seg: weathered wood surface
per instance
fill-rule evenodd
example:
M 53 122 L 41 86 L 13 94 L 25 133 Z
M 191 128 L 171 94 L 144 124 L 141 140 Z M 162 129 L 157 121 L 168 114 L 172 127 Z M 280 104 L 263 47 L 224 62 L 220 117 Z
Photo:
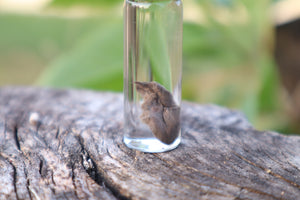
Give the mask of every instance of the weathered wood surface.
M 285 136 L 272 132 L 261 132 L 254 129 L 240 113 L 212 105 L 200 105 L 184 102 L 182 106 L 182 142 L 178 148 L 170 152 L 155 154 L 143 153 L 129 149 L 122 143 L 122 105 L 122 94 L 100 93 L 89 91 L 63 90 L 6 87 L 0 89 L 0 199 L 152 199 L 295 199 L 300 199 L 300 136 Z M 38 122 L 34 117 L 33 112 L 39 113 L 39 118 Z

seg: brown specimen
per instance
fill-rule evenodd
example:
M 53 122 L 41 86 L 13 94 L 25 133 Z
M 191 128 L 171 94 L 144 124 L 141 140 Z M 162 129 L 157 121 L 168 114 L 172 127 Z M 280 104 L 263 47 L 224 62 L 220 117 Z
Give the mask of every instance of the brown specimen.
M 127 148 L 123 141 L 123 99 L 121 94 L 75 90 L 61 90 L 12 87 L 0 88 L 0 199 L 8 200 L 29 199 L 53 200 L 76 199 L 114 200 L 119 199 L 125 200 L 138 199 L 153 200 L 170 199 L 174 200 L 217 199 L 228 200 L 237 199 L 242 200 L 257 199 L 262 200 L 281 199 L 298 200 L 300 196 L 300 136 L 286 136 L 273 132 L 255 130 L 239 112 L 212 105 L 200 105 L 183 102 L 181 108 L 181 120 L 182 142 L 175 150 L 164 153 L 149 154 Z
M 176 104 L 171 93 L 158 83 L 154 82 L 135 82 L 136 88 L 138 92 L 142 96 L 144 101 L 141 107 L 143 111 L 142 115 L 140 117 L 143 122 L 147 124 L 157 139 L 158 138 L 162 142 L 167 144 L 171 144 L 178 136 L 180 131 L 180 107 L 176 105 Z

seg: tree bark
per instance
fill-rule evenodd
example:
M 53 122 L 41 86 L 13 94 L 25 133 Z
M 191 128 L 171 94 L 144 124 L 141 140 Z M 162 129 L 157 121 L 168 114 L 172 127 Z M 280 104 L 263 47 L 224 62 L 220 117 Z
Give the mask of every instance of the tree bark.
M 300 136 L 286 136 L 270 131 L 256 131 L 241 113 L 213 105 L 200 105 L 184 102 L 181 109 L 182 141 L 178 148 L 170 152 L 150 154 L 129 149 L 122 143 L 123 111 L 122 95 L 117 93 L 109 93 L 78 90 L 63 90 L 21 87 L 6 87 L 0 89 L 0 199 L 119 199 L 251 199 L 300 199 Z

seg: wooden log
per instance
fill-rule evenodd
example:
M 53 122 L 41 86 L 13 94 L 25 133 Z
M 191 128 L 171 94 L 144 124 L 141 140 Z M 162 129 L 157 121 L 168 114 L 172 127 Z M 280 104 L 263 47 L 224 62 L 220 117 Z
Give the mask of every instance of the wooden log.
M 241 113 L 213 105 L 200 105 L 184 102 L 182 106 L 182 142 L 177 149 L 169 152 L 150 154 L 129 149 L 122 143 L 123 111 L 122 95 L 117 93 L 108 93 L 79 90 L 64 90 L 18 87 L 6 87 L 0 89 L 0 199 L 152 199 L 300 199 L 300 136 L 286 136 L 270 131 L 258 131 L 253 128 Z

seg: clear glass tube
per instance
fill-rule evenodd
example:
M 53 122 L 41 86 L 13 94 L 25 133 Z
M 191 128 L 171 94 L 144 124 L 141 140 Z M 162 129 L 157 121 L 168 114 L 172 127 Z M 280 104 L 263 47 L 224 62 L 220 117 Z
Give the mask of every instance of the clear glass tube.
M 124 136 L 123 140 L 126 145 L 131 148 L 146 152 L 161 152 L 168 151 L 175 148 L 179 145 L 181 138 L 180 121 L 181 88 L 182 66 L 182 2 L 179 0 L 125 0 L 124 9 L 124 117 L 125 121 L 124 126 Z

